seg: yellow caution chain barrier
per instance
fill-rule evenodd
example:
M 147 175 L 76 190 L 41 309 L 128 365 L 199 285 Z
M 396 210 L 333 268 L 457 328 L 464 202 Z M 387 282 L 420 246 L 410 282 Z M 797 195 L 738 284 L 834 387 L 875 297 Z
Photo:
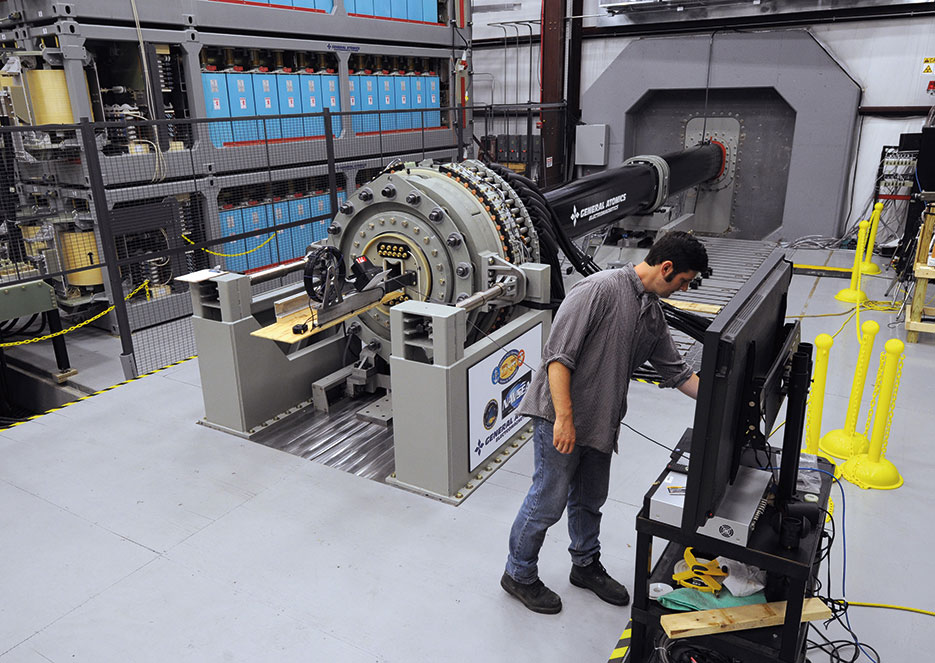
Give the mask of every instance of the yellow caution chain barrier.
M 12 347 L 30 344 L 39 342 L 63 335 L 82 327 L 102 317 L 112 311 L 115 307 L 112 305 L 100 313 L 87 320 L 66 329 L 43 336 L 24 340 L 6 343 L 0 343 L 0 348 Z M 124 298 L 127 301 L 144 288 L 148 289 L 149 281 L 147 280 Z
M 229 254 L 225 254 L 212 251 L 206 248 L 201 248 L 202 251 L 215 256 L 226 257 L 237 257 L 249 254 L 261 248 L 270 242 L 278 234 L 274 232 L 268 239 L 258 246 L 253 249 L 241 253 Z M 182 234 L 183 239 L 193 245 L 196 243 L 188 237 Z

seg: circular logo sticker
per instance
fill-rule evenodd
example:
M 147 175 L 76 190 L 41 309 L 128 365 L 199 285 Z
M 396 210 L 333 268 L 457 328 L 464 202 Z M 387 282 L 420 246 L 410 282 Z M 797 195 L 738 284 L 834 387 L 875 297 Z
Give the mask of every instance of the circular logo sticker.
M 485 407 L 483 417 L 483 422 L 485 429 L 490 430 L 493 428 L 498 418 L 499 408 L 496 400 L 490 400 Z

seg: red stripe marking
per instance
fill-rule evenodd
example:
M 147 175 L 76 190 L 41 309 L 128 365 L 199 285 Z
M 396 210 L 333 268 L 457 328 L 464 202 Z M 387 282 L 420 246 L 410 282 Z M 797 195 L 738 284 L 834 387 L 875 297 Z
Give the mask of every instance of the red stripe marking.
M 907 195 L 880 195 L 877 197 L 881 200 L 891 200 L 906 201 L 911 200 L 911 196 Z

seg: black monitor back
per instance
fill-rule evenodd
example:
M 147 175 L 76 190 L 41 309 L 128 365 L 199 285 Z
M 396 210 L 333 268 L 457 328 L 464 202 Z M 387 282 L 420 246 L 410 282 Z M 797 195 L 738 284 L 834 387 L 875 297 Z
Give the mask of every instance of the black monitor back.
M 765 378 L 781 350 L 785 338 L 784 325 L 787 292 L 792 275 L 792 265 L 785 260 L 783 251 L 775 250 L 732 299 L 718 314 L 705 333 L 699 390 L 694 419 L 682 529 L 693 532 L 714 513 L 739 468 L 741 448 L 751 434 L 743 418 L 744 407 L 750 400 L 754 383 Z M 763 423 L 767 435 L 781 403 L 773 393 L 763 395 Z

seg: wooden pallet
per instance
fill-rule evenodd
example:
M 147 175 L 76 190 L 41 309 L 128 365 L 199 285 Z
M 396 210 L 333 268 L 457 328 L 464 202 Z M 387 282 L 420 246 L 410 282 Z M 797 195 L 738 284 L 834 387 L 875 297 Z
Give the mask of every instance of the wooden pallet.
M 907 310 L 905 326 L 907 333 L 907 343 L 917 343 L 920 332 L 935 333 L 935 322 L 922 322 L 922 316 L 935 316 L 935 307 L 925 307 L 927 288 L 930 280 L 935 280 L 935 267 L 930 267 L 927 263 L 929 246 L 935 229 L 935 204 L 929 204 L 920 231 L 914 266 L 915 288 L 912 302 Z

